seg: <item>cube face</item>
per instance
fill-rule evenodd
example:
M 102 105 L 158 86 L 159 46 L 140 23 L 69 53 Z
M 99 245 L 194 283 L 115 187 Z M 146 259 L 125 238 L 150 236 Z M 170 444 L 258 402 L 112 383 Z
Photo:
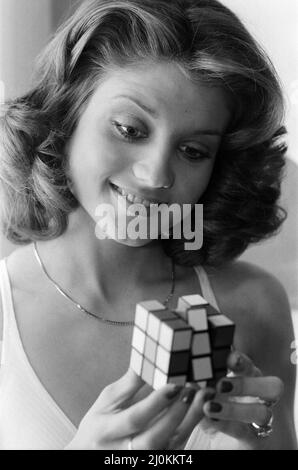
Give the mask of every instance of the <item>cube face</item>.
M 196 331 L 207 331 L 208 327 L 207 314 L 207 312 L 205 308 L 201 308 L 203 309 L 192 309 L 188 310 L 186 315 L 187 319 L 187 321 L 192 328 Z
M 146 334 L 157 341 L 159 336 L 160 323 L 159 319 L 154 315 L 155 314 L 149 313 L 148 320 L 148 324 Z
M 141 375 L 142 379 L 150 385 L 152 386 L 153 385 L 153 381 L 155 369 L 154 365 L 149 361 L 145 358 L 144 357 L 143 362 L 142 370 Z
M 180 310 L 184 310 L 190 308 L 198 308 L 203 307 L 208 305 L 208 302 L 201 296 L 197 294 L 193 294 L 195 295 L 189 295 L 180 297 L 178 301 L 177 309 L 180 311 Z
M 168 351 L 164 349 L 160 344 L 157 348 L 156 359 L 156 367 L 164 373 L 170 375 L 177 375 L 182 374 L 187 375 L 189 366 L 190 353 L 189 350 L 185 351 Z
M 142 354 L 144 353 L 146 337 L 145 333 L 142 331 L 136 326 L 135 326 L 133 331 L 132 342 L 132 347 L 138 351 Z
M 212 360 L 213 368 L 214 370 L 227 369 L 227 360 L 231 350 L 230 348 L 220 348 L 222 349 L 217 349 L 212 351 Z
M 212 379 L 213 377 L 212 365 L 210 356 L 205 356 L 207 357 L 193 358 L 191 361 L 191 380 L 197 382 L 205 381 L 209 379 Z
M 153 382 L 153 388 L 156 390 L 162 387 L 168 383 L 169 378 L 167 374 L 163 372 L 156 368 L 155 370 Z
M 208 320 L 210 335 L 211 345 L 212 349 L 222 348 L 231 346 L 233 342 L 234 333 L 235 327 L 234 323 L 224 315 L 218 314 L 220 315 L 212 315 Z
M 154 364 L 156 359 L 157 344 L 153 339 L 148 336 L 146 338 L 144 352 L 145 357 L 152 363 Z
M 129 367 L 134 370 L 137 375 L 141 376 L 143 360 L 143 356 L 137 351 L 133 348 L 132 347 L 130 361 L 130 365 Z
M 192 328 L 187 325 L 181 318 L 176 320 L 163 322 L 160 329 L 160 333 L 159 342 L 163 347 L 169 351 L 173 351 L 186 350 L 190 348 L 192 336 Z
M 171 352 L 165 349 L 160 345 L 159 344 L 157 348 L 156 359 L 156 365 L 163 373 L 168 374 L 170 364 L 170 360 Z
M 159 341 L 160 329 L 162 322 L 166 320 L 176 320 L 177 316 L 172 312 L 167 309 L 165 309 L 162 311 L 149 312 L 148 316 L 148 320 L 146 333 L 153 339 L 156 341 Z
M 204 333 L 198 332 L 194 332 L 193 336 L 192 347 L 191 351 L 193 356 L 202 356 L 211 354 L 211 348 L 210 344 L 209 333 L 207 332 L 202 332 Z
M 148 311 L 152 312 L 154 311 L 165 310 L 166 308 L 162 303 L 156 300 L 146 300 L 148 301 L 144 301 L 138 304 Z
M 149 312 L 166 310 L 165 309 L 167 308 L 160 302 L 155 300 L 148 300 L 137 304 L 136 308 L 135 319 L 135 325 L 137 325 L 141 330 L 146 331 L 147 327 Z
M 190 355 L 189 351 L 177 351 L 179 352 L 174 352 L 171 356 L 169 370 L 169 375 L 176 375 L 183 374 L 187 375 L 189 364 Z

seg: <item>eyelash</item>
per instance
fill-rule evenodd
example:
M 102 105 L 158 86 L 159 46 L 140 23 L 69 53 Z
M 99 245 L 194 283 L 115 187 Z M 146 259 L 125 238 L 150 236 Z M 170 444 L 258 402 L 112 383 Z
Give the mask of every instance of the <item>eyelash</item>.
M 114 120 L 113 124 L 116 128 L 120 135 L 126 139 L 127 141 L 132 142 L 141 138 L 147 138 L 146 134 L 143 133 L 133 126 L 128 125 L 124 125 Z M 189 160 L 194 161 L 200 161 L 203 159 L 208 159 L 212 157 L 206 152 L 199 150 L 198 151 L 198 152 L 201 156 L 200 158 L 196 157 L 194 158 L 189 155 L 187 157 Z M 130 128 L 136 130 L 140 132 L 141 136 L 132 136 L 127 133 L 127 131 L 123 131 L 123 128 L 127 128 L 126 129 Z M 185 146 L 187 149 L 187 147 L 196 150 L 194 147 Z
M 135 130 L 139 130 L 133 126 L 120 124 L 119 122 L 115 121 L 113 123 L 117 130 L 120 134 L 122 136 L 130 142 L 138 139 L 144 137 L 145 139 L 146 135 L 145 134 L 140 131 L 139 131 L 142 135 L 139 137 L 129 135 L 127 132 L 123 131 L 123 128 L 127 128 L 126 129 L 130 128 Z

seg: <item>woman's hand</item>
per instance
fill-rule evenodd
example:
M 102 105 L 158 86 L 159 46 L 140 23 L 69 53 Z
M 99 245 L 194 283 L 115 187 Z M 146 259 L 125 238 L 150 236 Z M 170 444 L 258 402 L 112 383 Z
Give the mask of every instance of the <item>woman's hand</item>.
M 235 351 L 231 353 L 228 359 L 228 367 L 232 373 L 227 377 L 220 380 L 216 386 L 217 392 L 215 400 L 205 403 L 204 408 L 205 415 L 210 419 L 204 422 L 204 427 L 212 426 L 214 434 L 219 431 L 228 435 L 242 442 L 243 447 L 250 448 L 266 445 L 267 438 L 264 439 L 256 437 L 256 433 L 250 424 L 255 423 L 260 426 L 265 426 L 271 419 L 273 412 L 272 408 L 277 404 L 281 397 L 284 389 L 283 382 L 277 377 L 263 377 L 261 372 L 246 355 Z
M 127 450 L 129 439 L 133 437 L 133 449 L 170 449 L 178 448 L 190 435 L 192 431 L 203 416 L 203 406 L 205 402 L 215 396 L 215 391 L 209 388 L 202 390 L 195 386 L 177 387 L 172 384 L 168 384 L 162 388 L 153 392 L 143 399 L 129 406 L 134 396 L 144 384 L 143 380 L 135 374 L 133 370 L 128 369 L 127 373 L 116 382 L 111 384 L 104 389 L 94 404 L 82 420 L 74 438 L 64 450 L 91 450 L 108 449 Z

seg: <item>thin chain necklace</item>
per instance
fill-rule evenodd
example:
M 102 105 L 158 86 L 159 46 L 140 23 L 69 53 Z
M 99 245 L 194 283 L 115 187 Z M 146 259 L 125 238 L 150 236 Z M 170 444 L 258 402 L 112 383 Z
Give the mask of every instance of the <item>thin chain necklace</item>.
M 120 321 L 110 320 L 106 318 L 93 313 L 84 308 L 84 307 L 74 300 L 65 292 L 62 289 L 50 276 L 47 272 L 42 262 L 37 250 L 36 242 L 34 242 L 34 252 L 38 262 L 40 266 L 44 273 L 61 295 L 62 295 L 74 304 L 76 305 L 76 307 L 86 314 L 91 316 L 107 324 L 119 326 L 130 326 L 134 325 L 134 321 Z M 163 304 L 166 308 L 174 293 L 175 287 L 175 264 L 172 258 L 172 281 L 171 290 L 169 294 Z

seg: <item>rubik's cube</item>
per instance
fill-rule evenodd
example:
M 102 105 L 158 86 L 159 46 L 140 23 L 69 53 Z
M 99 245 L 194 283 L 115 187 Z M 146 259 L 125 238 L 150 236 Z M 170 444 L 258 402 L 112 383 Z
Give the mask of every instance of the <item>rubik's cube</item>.
M 130 361 L 130 367 L 156 390 L 167 383 L 174 383 L 182 385 L 189 381 L 195 382 L 202 386 L 212 383 L 221 377 L 226 375 L 226 363 L 234 335 L 234 323 L 211 306 L 200 295 L 187 295 L 179 298 L 177 308 L 172 311 L 156 300 L 145 301 L 137 304 L 132 340 L 132 347 Z

